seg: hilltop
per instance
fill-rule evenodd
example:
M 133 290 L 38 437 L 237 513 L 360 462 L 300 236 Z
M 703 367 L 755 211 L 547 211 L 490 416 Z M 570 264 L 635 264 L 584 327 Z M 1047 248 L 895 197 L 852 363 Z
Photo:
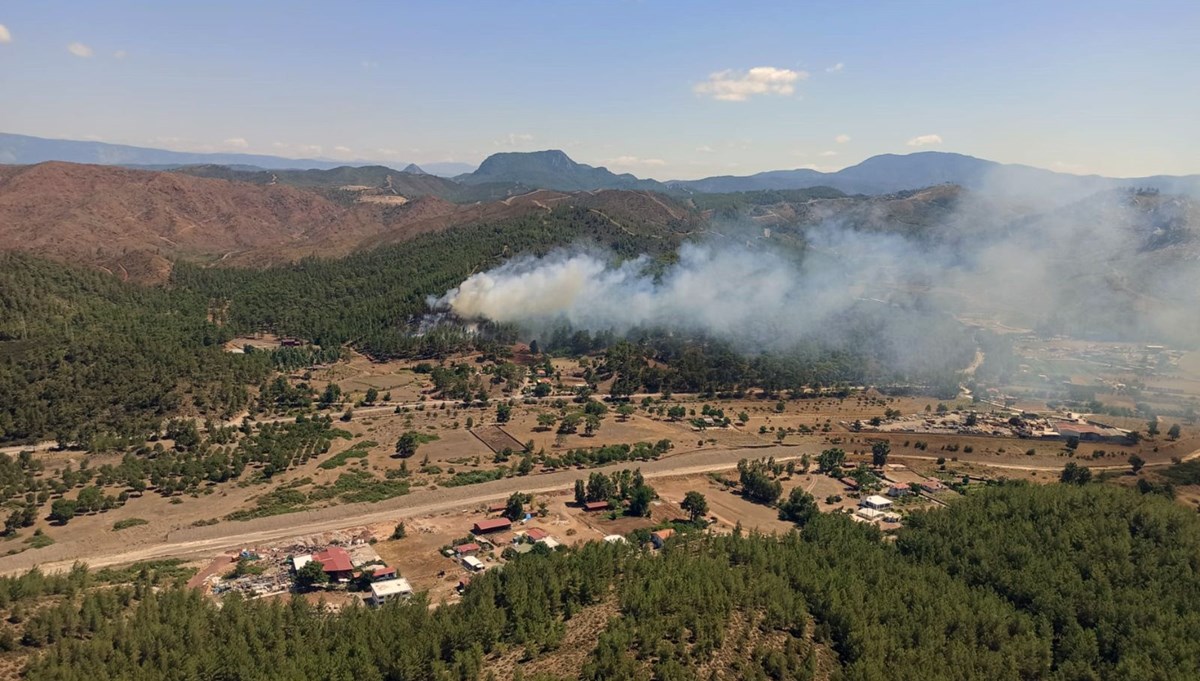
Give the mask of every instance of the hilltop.
M 607 189 L 633 189 L 650 191 L 671 192 L 669 188 L 654 180 L 642 180 L 630 174 L 616 174 L 603 167 L 596 167 L 575 162 L 559 149 L 534 152 L 509 152 L 494 154 L 485 159 L 478 169 L 472 173 L 458 176 L 454 180 L 467 184 L 480 184 L 492 182 L 519 183 L 534 187 L 567 191 Z
M 515 194 L 503 199 L 457 204 L 440 197 L 459 194 L 459 185 L 435 176 L 405 173 L 381 166 L 300 171 L 241 171 L 219 166 L 191 166 L 175 171 L 150 171 L 104 166 L 52 162 L 29 166 L 0 166 L 0 250 L 18 250 L 105 268 L 129 279 L 161 281 L 170 270 L 170 261 L 181 258 L 203 263 L 261 265 L 291 261 L 308 255 L 339 256 L 367 247 L 402 242 L 414 236 L 458 226 L 510 218 L 572 205 L 599 211 L 617 221 L 665 225 L 689 220 L 690 210 L 668 199 L 641 192 L 568 193 L 488 187 L 472 188 L 480 193 Z M 396 197 L 396 203 L 359 201 L 361 193 Z

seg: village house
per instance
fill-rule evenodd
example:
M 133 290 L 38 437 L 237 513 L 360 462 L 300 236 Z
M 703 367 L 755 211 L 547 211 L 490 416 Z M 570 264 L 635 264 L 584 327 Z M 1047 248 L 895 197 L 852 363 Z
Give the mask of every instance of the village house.
M 367 600 L 369 605 L 379 606 L 390 600 L 406 598 L 412 595 L 413 589 L 407 580 L 402 578 L 395 578 L 372 583 L 370 587 L 370 595 Z
M 674 528 L 665 528 L 667 529 L 658 530 L 651 533 L 650 540 L 656 549 L 660 549 L 665 545 L 666 541 L 672 537 L 675 533 Z

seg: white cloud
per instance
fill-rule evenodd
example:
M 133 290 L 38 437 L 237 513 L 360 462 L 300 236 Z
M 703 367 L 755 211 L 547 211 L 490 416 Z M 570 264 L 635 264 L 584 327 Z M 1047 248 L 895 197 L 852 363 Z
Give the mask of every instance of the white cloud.
M 320 155 L 324 148 L 320 145 L 299 145 L 295 147 L 297 152 L 303 155 Z
M 333 151 L 342 154 L 350 154 L 352 150 L 350 148 L 343 145 L 338 145 L 333 148 Z
M 711 153 L 714 151 L 713 148 L 707 145 L 703 145 L 696 148 L 696 152 L 707 153 Z
M 117 59 L 123 59 L 127 56 L 127 52 L 124 50 L 118 50 L 113 53 L 113 57 Z
M 4 25 L 0 23 L 0 44 L 6 43 L 10 43 L 12 41 L 11 34 L 8 28 Z
M 710 74 L 708 80 L 694 85 L 692 90 L 699 95 L 708 96 L 721 101 L 744 101 L 754 95 L 792 95 L 795 91 L 795 85 L 798 81 L 807 80 L 810 76 L 809 72 L 763 66 L 751 68 L 747 71 L 726 70 Z
M 838 155 L 838 151 L 828 150 L 827 151 L 821 152 L 820 156 L 825 157 L 833 157 Z
M 928 134 L 926 135 L 921 135 L 908 140 L 906 144 L 909 146 L 918 147 L 930 145 L 937 145 L 942 143 L 943 139 L 938 134 Z
M 826 72 L 833 73 L 839 72 L 843 71 L 845 65 L 841 61 L 831 66 L 826 69 Z
M 249 145 L 246 139 L 239 137 L 224 139 L 224 144 L 229 147 L 241 149 L 248 148 Z
M 73 42 L 68 45 L 66 49 L 73 55 L 82 58 L 91 58 L 93 55 L 93 50 L 88 46 L 79 42 Z
M 526 145 L 534 140 L 534 135 L 525 133 L 509 133 L 506 137 L 493 142 L 494 146 L 511 147 L 516 147 Z
M 656 158 L 642 158 L 626 155 L 601 161 L 602 165 L 620 168 L 638 168 L 659 167 L 667 165 L 664 160 Z
M 835 142 L 839 144 L 844 144 L 850 142 L 852 138 L 846 134 L 838 134 L 834 139 Z

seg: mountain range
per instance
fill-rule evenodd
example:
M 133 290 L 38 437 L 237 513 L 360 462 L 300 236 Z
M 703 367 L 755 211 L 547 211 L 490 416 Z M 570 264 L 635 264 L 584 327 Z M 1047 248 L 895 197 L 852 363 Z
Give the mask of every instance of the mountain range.
M 486 187 L 482 190 L 455 189 L 449 184 L 419 192 L 456 200 L 482 200 L 537 189 L 564 191 L 593 191 L 603 189 L 650 191 L 679 196 L 701 193 L 721 193 L 830 187 L 849 194 L 884 194 L 952 183 L 982 193 L 1011 196 L 1051 196 L 1058 202 L 1069 202 L 1098 191 L 1134 187 L 1200 197 L 1200 175 L 1123 178 L 1066 174 L 1019 164 L 1004 164 L 956 153 L 921 152 L 904 155 L 883 154 L 835 172 L 798 169 L 769 171 L 746 176 L 720 176 L 694 180 L 658 181 L 576 162 L 560 150 L 498 153 L 488 157 L 474 171 L 462 172 L 463 164 L 409 164 L 402 171 L 368 163 L 349 164 L 325 159 L 294 159 L 246 154 L 198 154 L 102 143 L 47 139 L 0 133 L 0 163 L 29 164 L 52 161 L 152 167 L 200 174 L 190 166 L 221 166 L 239 172 L 325 170 L 339 171 L 325 178 L 318 174 L 296 175 L 278 181 L 303 185 L 346 184 L 336 178 L 356 174 L 343 169 L 373 167 L 373 175 L 451 175 L 459 187 Z M 202 172 L 214 177 L 212 168 Z

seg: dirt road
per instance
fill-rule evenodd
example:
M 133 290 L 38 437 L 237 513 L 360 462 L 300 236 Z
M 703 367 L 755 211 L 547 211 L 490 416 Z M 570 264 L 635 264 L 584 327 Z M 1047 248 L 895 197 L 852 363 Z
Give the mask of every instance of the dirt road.
M 647 479 L 700 474 L 733 468 L 740 459 L 772 456 L 778 461 L 796 460 L 804 454 L 815 457 L 821 445 L 809 443 L 800 445 L 739 448 L 713 448 L 684 453 L 649 462 L 616 464 L 589 470 L 566 470 L 452 488 L 418 489 L 407 495 L 373 504 L 350 504 L 241 522 L 222 522 L 217 525 L 174 529 L 160 539 L 143 541 L 141 545 L 117 544 L 82 555 L 77 554 L 80 547 L 65 543 L 0 558 L 0 574 L 20 573 L 36 566 L 45 571 L 64 571 L 80 560 L 95 568 L 165 558 L 193 559 L 210 557 L 230 549 L 252 547 L 297 536 L 315 534 L 375 523 L 396 522 L 406 518 L 471 507 L 506 498 L 514 492 L 545 493 L 569 489 L 577 479 L 596 471 L 607 472 L 638 467 Z M 963 457 L 959 460 L 1003 470 L 1038 471 L 1060 471 L 1062 464 L 1047 465 L 992 463 L 980 458 Z M 935 456 L 907 456 L 893 456 L 895 462 L 907 460 L 937 460 Z M 1128 464 L 1091 467 L 1094 471 L 1128 469 Z M 1200 457 L 1200 450 L 1183 457 L 1187 461 Z M 1148 463 L 1147 468 L 1172 464 L 1168 462 Z

